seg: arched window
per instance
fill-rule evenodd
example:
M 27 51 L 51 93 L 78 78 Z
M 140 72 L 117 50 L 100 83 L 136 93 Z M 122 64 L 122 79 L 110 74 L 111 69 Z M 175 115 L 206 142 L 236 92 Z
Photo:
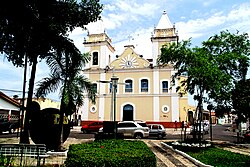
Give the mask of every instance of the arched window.
M 92 65 L 98 65 L 98 52 L 93 52 L 92 61 Z
M 133 92 L 133 89 L 132 82 L 133 84 L 132 80 L 128 79 L 130 80 L 126 80 L 125 83 L 125 92 Z
M 167 93 L 168 91 L 168 81 L 162 81 L 162 92 L 163 92 Z
M 141 92 L 148 92 L 148 80 L 146 79 L 142 79 L 141 82 Z

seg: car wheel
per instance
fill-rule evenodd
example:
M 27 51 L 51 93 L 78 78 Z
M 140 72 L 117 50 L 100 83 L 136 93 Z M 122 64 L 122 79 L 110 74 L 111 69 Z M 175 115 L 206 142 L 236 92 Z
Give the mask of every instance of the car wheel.
M 143 135 L 140 133 L 136 133 L 134 136 L 135 139 L 142 139 Z

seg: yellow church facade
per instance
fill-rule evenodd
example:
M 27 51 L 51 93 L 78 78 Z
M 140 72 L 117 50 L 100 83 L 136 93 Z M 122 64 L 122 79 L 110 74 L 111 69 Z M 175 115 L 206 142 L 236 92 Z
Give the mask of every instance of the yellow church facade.
M 151 39 L 152 45 L 152 53 L 151 58 L 147 59 L 135 51 L 135 47 L 132 45 L 128 45 L 124 46 L 124 51 L 113 60 L 115 49 L 112 45 L 112 42 L 104 30 L 103 25 L 96 23 L 98 27 L 96 31 L 89 31 L 88 36 L 84 43 L 85 52 L 91 53 L 91 61 L 84 67 L 83 74 L 93 83 L 96 90 L 97 99 L 95 104 L 91 103 L 87 97 L 85 98 L 83 106 L 79 109 L 81 124 L 94 121 L 105 121 L 114 120 L 118 121 L 135 120 L 141 120 L 152 123 L 162 123 L 165 127 L 170 126 L 175 122 L 188 121 L 190 113 L 189 113 L 194 107 L 188 105 L 188 98 L 187 94 L 181 94 L 175 91 L 179 81 L 176 82 L 176 85 L 172 86 L 171 81 L 171 76 L 176 72 L 171 65 L 157 65 L 157 59 L 160 54 L 160 50 L 163 45 L 170 43 L 178 43 L 178 36 L 174 27 L 171 23 L 165 11 L 163 13 L 158 24 L 154 29 Z

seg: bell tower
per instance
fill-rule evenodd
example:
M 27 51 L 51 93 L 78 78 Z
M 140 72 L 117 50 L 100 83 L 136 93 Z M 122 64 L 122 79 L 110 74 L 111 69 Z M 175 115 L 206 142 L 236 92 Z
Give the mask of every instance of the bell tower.
M 160 52 L 162 46 L 169 43 L 178 42 L 178 35 L 175 28 L 175 25 L 172 25 L 166 11 L 164 11 L 161 17 L 157 26 L 155 27 L 153 32 L 152 33 L 151 41 L 152 43 L 152 50 L 153 66 L 156 66 L 157 64 L 157 60 L 158 56 L 161 54 L 161 50 Z
M 111 61 L 111 57 L 115 50 L 113 46 L 111 45 L 112 41 L 111 40 L 106 33 L 104 27 L 102 20 L 98 20 L 97 22 L 92 23 L 89 25 L 88 26 L 88 35 L 87 33 L 88 38 L 86 39 L 84 39 L 84 43 L 85 53 L 88 52 L 90 53 L 91 57 L 91 58 L 88 64 L 86 64 L 86 68 L 95 69 L 101 68 L 102 69 L 106 67 L 110 62 Z

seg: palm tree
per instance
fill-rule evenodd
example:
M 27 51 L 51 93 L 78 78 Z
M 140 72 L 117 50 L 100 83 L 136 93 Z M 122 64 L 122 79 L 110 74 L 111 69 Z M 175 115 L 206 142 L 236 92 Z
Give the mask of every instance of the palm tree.
M 86 77 L 81 74 L 82 70 L 82 66 L 83 66 L 89 61 L 90 57 L 89 53 L 81 54 L 75 54 L 71 55 L 72 52 L 65 53 L 65 51 L 63 55 L 58 54 L 54 54 L 50 56 L 45 60 L 51 70 L 51 74 L 47 77 L 43 78 L 42 80 L 38 82 L 38 87 L 36 90 L 36 97 L 45 96 L 51 92 L 55 92 L 60 87 L 60 96 L 61 100 L 60 113 L 60 121 L 59 123 L 61 131 L 60 145 L 58 149 L 61 150 L 63 141 L 63 119 L 64 115 L 70 115 L 75 112 L 75 108 L 82 105 L 84 96 L 87 93 L 88 98 L 95 104 L 95 91 L 93 88 L 92 84 Z M 69 111 L 66 114 L 65 111 Z

